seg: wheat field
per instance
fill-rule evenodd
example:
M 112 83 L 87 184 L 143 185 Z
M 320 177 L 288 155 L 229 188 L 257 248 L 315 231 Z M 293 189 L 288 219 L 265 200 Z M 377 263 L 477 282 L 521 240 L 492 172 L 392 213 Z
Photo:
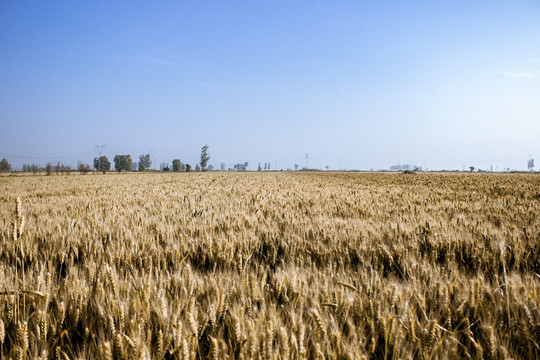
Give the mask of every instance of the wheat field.
M 0 351 L 2 359 L 369 359 L 540 358 L 540 176 L 532 174 L 263 173 L 198 173 L 106 174 L 0 177 Z

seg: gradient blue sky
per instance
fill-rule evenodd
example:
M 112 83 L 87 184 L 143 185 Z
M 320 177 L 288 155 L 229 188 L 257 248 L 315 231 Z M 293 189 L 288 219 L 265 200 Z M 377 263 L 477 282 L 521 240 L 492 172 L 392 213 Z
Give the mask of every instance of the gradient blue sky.
M 63 162 L 74 166 L 80 160 L 90 163 L 97 152 L 94 145 L 107 145 L 104 152 L 109 158 L 128 153 L 135 157 L 155 149 L 153 168 L 176 157 L 193 164 L 198 161 L 201 146 L 208 143 L 213 166 L 248 161 L 254 170 L 258 162 L 269 162 L 281 169 L 305 164 L 304 153 L 309 153 L 309 167 L 384 169 L 397 162 L 424 165 L 431 169 L 461 169 L 472 165 L 482 167 L 525 169 L 529 155 L 540 157 L 540 1 L 436 1 L 16 1 L 0 0 L 0 155 L 19 168 L 23 163 Z

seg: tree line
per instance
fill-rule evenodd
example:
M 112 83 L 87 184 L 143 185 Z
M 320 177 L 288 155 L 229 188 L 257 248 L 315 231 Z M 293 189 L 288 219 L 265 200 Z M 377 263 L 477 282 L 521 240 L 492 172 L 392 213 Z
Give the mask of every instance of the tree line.
M 148 153 L 140 155 L 138 165 L 136 169 L 133 166 L 133 160 L 130 154 L 120 155 L 115 155 L 113 159 L 114 168 L 117 172 L 138 170 L 139 171 L 145 171 L 150 169 L 152 164 L 151 155 Z M 60 172 L 72 172 L 71 166 L 66 166 L 59 162 L 55 167 L 50 162 L 43 168 L 35 164 L 23 164 L 22 170 L 25 172 L 32 172 L 45 171 L 49 176 L 53 171 Z M 105 173 L 111 170 L 112 165 L 107 156 L 103 155 L 93 159 L 93 167 L 96 171 Z M 201 149 L 200 163 L 196 164 L 196 171 L 205 171 L 209 169 L 208 162 L 210 159 L 210 155 L 208 151 L 209 145 L 204 145 Z M 182 163 L 180 159 L 174 159 L 172 162 L 172 171 L 178 172 L 183 171 L 192 171 L 192 165 Z M 5 158 L 0 161 L 0 171 L 10 171 L 12 167 L 10 163 Z M 90 171 L 90 165 L 80 162 L 76 169 L 84 174 Z M 167 166 L 163 171 L 171 171 Z M 210 165 L 210 170 L 213 168 Z

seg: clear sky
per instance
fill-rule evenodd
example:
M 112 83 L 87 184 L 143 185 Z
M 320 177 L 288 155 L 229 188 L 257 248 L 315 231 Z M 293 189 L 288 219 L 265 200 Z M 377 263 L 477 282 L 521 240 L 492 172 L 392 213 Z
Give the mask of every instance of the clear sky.
M 195 165 L 204 144 L 210 145 L 211 164 L 249 162 L 252 169 L 265 161 L 282 168 L 305 165 L 305 153 L 309 154 L 309 167 L 384 169 L 399 162 L 424 165 L 431 169 L 462 169 L 467 166 L 524 169 L 531 154 L 540 168 L 540 2 L 536 0 L 317 1 L 30 1 L 0 0 L 0 157 L 6 157 L 16 168 L 25 163 L 63 162 L 74 167 L 78 160 L 92 164 L 97 145 L 105 145 L 104 153 L 111 161 L 115 154 L 131 154 L 133 158 L 153 150 L 153 168 L 177 158 Z

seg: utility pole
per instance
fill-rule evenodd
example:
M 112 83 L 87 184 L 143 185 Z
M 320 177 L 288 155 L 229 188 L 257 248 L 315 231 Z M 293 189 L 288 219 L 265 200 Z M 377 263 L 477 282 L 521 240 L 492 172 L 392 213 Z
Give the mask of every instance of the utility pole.
M 152 163 L 156 164 L 157 163 L 157 159 L 155 159 L 155 154 L 157 150 L 153 149 L 150 149 L 149 151 L 151 158 Z

